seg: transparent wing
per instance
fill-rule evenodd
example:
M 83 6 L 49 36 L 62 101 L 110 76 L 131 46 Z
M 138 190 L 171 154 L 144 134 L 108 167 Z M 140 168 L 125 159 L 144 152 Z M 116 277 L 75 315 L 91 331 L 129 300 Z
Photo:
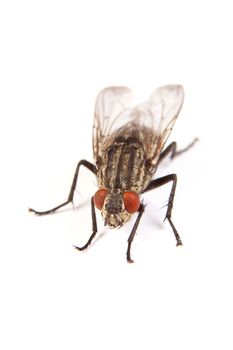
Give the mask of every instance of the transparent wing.
M 105 149 L 106 140 L 109 139 L 114 130 L 121 127 L 125 121 L 120 117 L 123 111 L 127 110 L 132 102 L 133 98 L 132 92 L 129 88 L 125 87 L 108 87 L 102 90 L 101 90 L 96 99 L 95 111 L 93 129 L 93 152 L 95 161 L 101 154 L 104 147 Z
M 145 108 L 150 112 L 153 117 L 153 129 L 155 137 L 154 149 L 151 150 L 152 153 L 151 158 L 153 158 L 156 163 L 162 150 L 172 130 L 176 120 L 182 107 L 184 98 L 184 91 L 182 85 L 167 85 L 158 88 L 153 92 L 148 101 L 145 102 Z
M 95 114 L 93 130 L 93 144 L 94 160 L 102 156 L 102 152 L 119 137 L 135 137 L 145 148 L 145 153 L 151 164 L 155 166 L 158 160 L 160 154 L 168 138 L 182 106 L 184 97 L 183 87 L 179 85 L 168 85 L 157 88 L 152 94 L 148 100 L 135 106 L 132 105 L 133 100 L 131 91 L 125 87 L 112 87 L 102 90 L 99 94 L 96 101 Z

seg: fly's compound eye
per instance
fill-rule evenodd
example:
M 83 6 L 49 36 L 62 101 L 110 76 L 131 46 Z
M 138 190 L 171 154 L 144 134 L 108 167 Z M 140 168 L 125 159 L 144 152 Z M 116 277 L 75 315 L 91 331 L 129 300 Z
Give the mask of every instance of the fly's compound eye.
M 108 192 L 106 189 L 100 189 L 95 193 L 94 198 L 94 204 L 97 209 L 102 210 L 106 196 Z
M 140 201 L 139 197 L 137 193 L 130 191 L 126 191 L 128 192 L 124 192 L 123 198 L 126 211 L 130 214 L 132 214 L 136 212 L 139 209 L 140 205 Z

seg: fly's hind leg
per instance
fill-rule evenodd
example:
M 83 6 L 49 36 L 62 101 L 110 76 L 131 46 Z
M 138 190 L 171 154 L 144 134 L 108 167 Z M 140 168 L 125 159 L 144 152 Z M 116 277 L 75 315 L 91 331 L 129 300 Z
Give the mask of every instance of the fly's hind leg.
M 171 218 L 172 211 L 177 181 L 177 177 L 176 174 L 172 174 L 165 176 L 151 181 L 147 188 L 142 192 L 144 193 L 164 185 L 169 182 L 172 182 L 172 186 L 171 191 L 169 197 L 166 215 L 165 220 L 167 219 L 172 229 L 175 236 L 177 242 L 177 246 L 182 245 L 182 242 L 180 237 L 175 227 Z
M 85 160 L 81 160 L 78 164 L 76 168 L 76 169 L 72 183 L 68 198 L 66 201 L 59 205 L 49 210 L 43 211 L 38 211 L 31 208 L 29 208 L 29 211 L 34 213 L 38 215 L 45 215 L 53 213 L 59 209 L 67 205 L 68 204 L 73 202 L 74 193 L 78 179 L 79 169 L 82 164 L 84 166 L 93 173 L 96 174 L 96 166 L 91 163 Z
M 165 149 L 161 154 L 159 158 L 159 164 L 169 153 L 172 160 L 173 159 L 177 156 L 187 151 L 192 147 L 194 146 L 194 145 L 198 140 L 198 138 L 195 138 L 193 141 L 184 148 L 180 150 L 177 151 L 177 143 L 175 142 L 173 142 L 165 148 Z

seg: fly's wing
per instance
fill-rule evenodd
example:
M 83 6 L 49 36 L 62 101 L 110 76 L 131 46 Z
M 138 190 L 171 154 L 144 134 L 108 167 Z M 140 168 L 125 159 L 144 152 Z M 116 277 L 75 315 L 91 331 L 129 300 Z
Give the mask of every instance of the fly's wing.
M 152 117 L 153 121 L 153 133 L 154 135 L 153 144 L 150 148 L 150 158 L 152 164 L 156 165 L 160 154 L 173 128 L 175 122 L 178 116 L 183 104 L 184 96 L 184 91 L 182 85 L 166 85 L 158 88 L 153 92 L 148 101 L 144 102 L 144 107 L 149 113 Z
M 102 152 L 118 137 L 122 136 L 126 137 L 132 137 L 138 140 L 144 146 L 146 157 L 154 168 L 156 165 L 160 154 L 172 129 L 183 103 L 184 94 L 182 86 L 178 85 L 168 85 L 160 87 L 154 91 L 148 100 L 142 103 L 132 107 L 132 93 L 127 87 L 112 87 L 102 90 L 99 94 L 96 101 L 95 114 L 93 130 L 93 151 L 95 160 L 102 156 Z
M 123 111 L 127 110 L 132 102 L 133 97 L 130 89 L 126 87 L 109 87 L 100 91 L 98 95 L 96 100 L 94 120 L 93 129 L 93 153 L 95 162 L 102 155 L 102 151 L 106 148 L 108 141 L 111 137 L 111 135 L 125 123 L 126 123 L 125 119 L 120 118 Z

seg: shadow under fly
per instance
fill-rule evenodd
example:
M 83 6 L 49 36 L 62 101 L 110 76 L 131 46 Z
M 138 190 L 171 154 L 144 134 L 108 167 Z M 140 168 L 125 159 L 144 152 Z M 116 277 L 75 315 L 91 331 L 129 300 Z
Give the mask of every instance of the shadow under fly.
M 177 182 L 177 174 L 171 174 L 158 178 L 154 178 L 158 166 L 163 159 L 169 155 L 172 159 L 190 149 L 198 139 L 194 139 L 184 150 L 177 150 L 176 142 L 172 142 L 164 149 L 166 143 L 181 109 L 184 98 L 184 91 L 182 85 L 168 85 L 157 88 L 145 102 L 136 105 L 132 104 L 132 94 L 130 89 L 126 87 L 108 87 L 99 92 L 96 100 L 92 138 L 94 162 L 93 164 L 86 160 L 79 160 L 67 200 L 63 203 L 49 210 L 43 211 L 38 211 L 31 208 L 28 210 L 38 215 L 44 215 L 53 213 L 68 204 L 73 202 L 80 166 L 84 166 L 96 176 L 98 189 L 91 199 L 92 232 L 86 244 L 81 247 L 74 246 L 79 250 L 84 250 L 90 245 L 97 232 L 96 209 L 101 210 L 101 214 L 104 220 L 104 224 L 110 228 L 120 227 L 126 223 L 134 213 L 138 213 L 134 224 L 128 239 L 128 244 L 126 254 L 127 261 L 132 264 L 131 251 L 131 246 L 145 208 L 142 202 L 141 195 L 146 192 L 150 191 L 171 182 L 172 186 L 168 200 L 167 209 L 165 217 L 168 221 L 175 236 L 177 245 L 182 245 L 182 241 L 175 227 L 171 217 L 173 204 Z

